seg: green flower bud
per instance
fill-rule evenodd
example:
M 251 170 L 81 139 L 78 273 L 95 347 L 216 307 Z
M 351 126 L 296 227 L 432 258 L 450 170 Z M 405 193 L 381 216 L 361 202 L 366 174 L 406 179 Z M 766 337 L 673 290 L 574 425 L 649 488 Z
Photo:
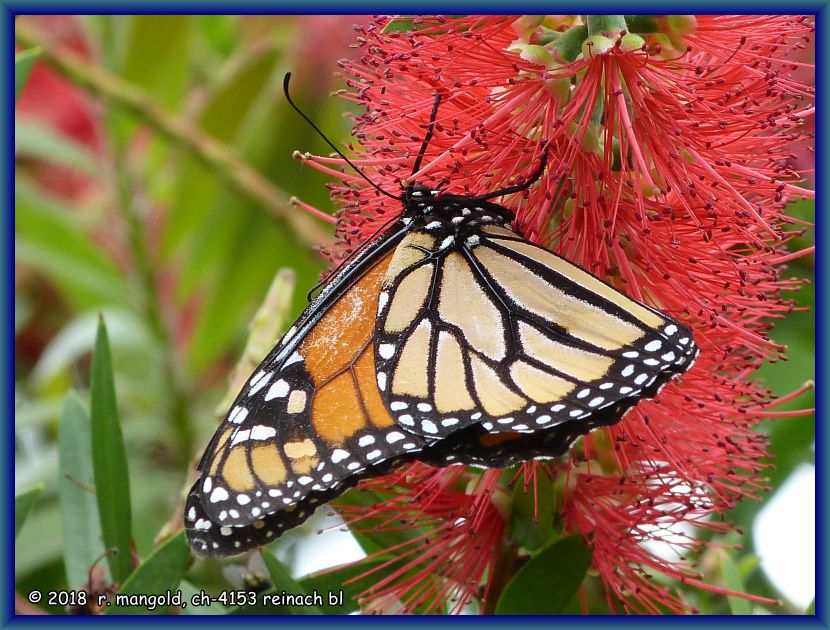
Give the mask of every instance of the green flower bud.
M 620 49 L 624 52 L 633 52 L 642 50 L 646 43 L 644 39 L 640 36 L 632 33 L 628 33 L 621 38 L 621 44 Z
M 695 32 L 697 27 L 697 18 L 693 15 L 672 15 L 667 17 L 667 24 L 672 31 L 683 35 Z
M 544 84 L 546 92 L 555 100 L 558 105 L 564 105 L 569 102 L 571 95 L 570 78 L 559 78 L 555 79 L 547 79 Z
M 616 43 L 614 39 L 601 35 L 592 35 L 585 40 L 582 44 L 582 55 L 587 59 L 606 53 L 613 49 Z

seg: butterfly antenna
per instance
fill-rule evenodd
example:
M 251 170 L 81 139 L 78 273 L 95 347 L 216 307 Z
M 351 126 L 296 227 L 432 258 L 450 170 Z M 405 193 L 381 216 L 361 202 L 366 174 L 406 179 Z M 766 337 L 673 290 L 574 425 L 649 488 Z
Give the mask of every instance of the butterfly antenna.
M 341 158 L 377 191 L 395 200 L 402 201 L 404 197 L 399 197 L 392 194 L 383 189 L 375 183 L 338 148 L 336 147 L 306 114 L 302 112 L 298 106 L 293 101 L 289 93 L 289 83 L 291 74 L 290 72 L 285 75 L 283 83 L 284 92 L 287 100 L 290 105 L 314 130 Z
M 548 154 L 548 148 L 544 147 L 542 155 L 539 164 L 530 178 L 522 184 L 506 187 L 506 188 L 471 198 L 477 201 L 483 201 L 500 196 L 514 193 L 524 191 L 541 178 L 546 166 Z
M 419 170 L 429 143 L 433 137 L 437 114 L 437 113 L 441 99 L 441 94 L 436 94 L 434 100 L 433 106 L 428 124 L 427 132 L 425 136 L 413 167 L 412 174 L 413 175 Z M 410 183 L 410 188 L 414 184 Z

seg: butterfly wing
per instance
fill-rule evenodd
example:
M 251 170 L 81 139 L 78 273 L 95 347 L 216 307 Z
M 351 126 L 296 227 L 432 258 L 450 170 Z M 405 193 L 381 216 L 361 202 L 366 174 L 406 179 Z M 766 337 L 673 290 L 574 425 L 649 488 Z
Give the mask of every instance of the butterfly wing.
M 190 491 L 185 512 L 187 536 L 194 549 L 212 556 L 233 554 L 266 542 L 304 520 L 316 507 L 355 483 L 368 467 L 376 475 L 395 463 L 395 457 L 422 449 L 428 443 L 423 438 L 402 432 L 384 406 L 377 388 L 372 339 L 381 281 L 389 266 L 394 237 L 372 250 L 332 281 L 248 380 L 209 445 L 199 466 L 200 478 Z
M 523 239 L 495 218 L 500 207 L 489 204 L 469 208 L 462 199 L 441 212 L 445 220 L 424 220 L 402 240 L 384 276 L 377 324 L 376 361 L 383 400 L 400 426 L 426 438 L 443 438 L 478 424 L 487 432 L 534 432 L 578 421 L 584 434 L 598 423 L 614 423 L 628 407 L 654 393 L 673 376 L 687 370 L 698 351 L 686 326 L 628 297 L 567 261 Z
M 573 265 L 528 242 L 495 221 L 479 221 L 462 202 L 458 216 L 474 216 L 469 222 L 448 219 L 438 231 L 433 220 L 392 229 L 336 275 L 249 379 L 214 436 L 199 465 L 200 477 L 189 493 L 184 515 L 188 540 L 197 551 L 212 556 L 232 555 L 266 543 L 305 520 L 318 507 L 368 475 L 381 475 L 394 465 L 415 458 L 440 466 L 456 463 L 502 466 L 536 457 L 552 457 L 563 453 L 575 438 L 595 427 L 616 422 L 626 410 L 689 367 L 697 352 L 686 327 L 628 298 Z M 495 205 L 493 215 L 506 210 Z

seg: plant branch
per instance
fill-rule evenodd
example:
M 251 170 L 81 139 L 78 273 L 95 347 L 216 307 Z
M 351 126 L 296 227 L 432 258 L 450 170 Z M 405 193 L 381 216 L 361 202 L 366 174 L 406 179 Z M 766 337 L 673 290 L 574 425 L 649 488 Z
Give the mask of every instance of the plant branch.
M 167 399 L 170 405 L 170 414 L 171 424 L 176 436 L 176 450 L 182 463 L 187 464 L 193 448 L 194 433 L 189 410 L 189 404 L 181 374 L 174 361 L 175 349 L 168 326 L 164 319 L 162 305 L 159 299 L 158 281 L 147 245 L 142 218 L 134 204 L 130 179 L 123 148 L 118 146 L 112 146 L 112 163 L 114 171 L 117 205 L 126 222 L 130 250 L 139 291 L 142 297 L 142 306 L 145 316 L 162 348 L 162 365 L 164 385 L 167 390 Z
M 258 203 L 277 219 L 287 222 L 304 241 L 310 244 L 325 244 L 332 240 L 331 232 L 307 215 L 299 212 L 290 204 L 288 196 L 247 163 L 230 147 L 207 134 L 191 121 L 166 111 L 145 91 L 101 67 L 87 62 L 73 52 L 55 47 L 35 28 L 20 20 L 16 24 L 16 40 L 25 47 L 41 47 L 41 58 L 69 79 L 81 87 L 104 97 L 115 105 L 132 112 L 159 133 L 189 150 L 209 167 L 227 179 L 235 187 Z

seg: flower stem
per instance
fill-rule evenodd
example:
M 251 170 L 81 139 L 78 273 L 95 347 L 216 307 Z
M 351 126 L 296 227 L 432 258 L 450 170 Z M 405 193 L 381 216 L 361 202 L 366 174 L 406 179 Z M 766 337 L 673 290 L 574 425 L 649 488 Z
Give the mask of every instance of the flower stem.
M 505 540 L 503 540 L 497 554 L 489 589 L 486 596 L 486 599 L 482 601 L 481 613 L 491 615 L 495 613 L 498 602 L 504 589 L 522 565 L 518 553 L 518 546 Z
M 166 111 L 145 91 L 99 66 L 86 62 L 73 52 L 56 48 L 35 28 L 21 20 L 16 23 L 16 40 L 26 48 L 37 46 L 42 49 L 42 59 L 80 87 L 103 96 L 114 104 L 133 113 L 158 132 L 189 150 L 239 190 L 250 197 L 275 217 L 289 224 L 305 242 L 316 245 L 331 242 L 331 233 L 310 217 L 293 209 L 287 195 L 237 155 L 232 148 L 210 136 L 189 120 Z

